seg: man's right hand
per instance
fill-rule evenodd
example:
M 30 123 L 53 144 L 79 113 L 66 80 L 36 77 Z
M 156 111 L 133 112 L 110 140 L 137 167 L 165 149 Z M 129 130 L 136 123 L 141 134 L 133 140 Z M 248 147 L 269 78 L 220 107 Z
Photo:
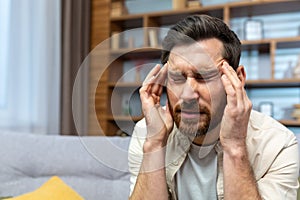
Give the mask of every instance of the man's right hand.
M 143 158 L 134 189 L 130 198 L 132 200 L 138 200 L 142 199 L 153 200 L 168 200 L 168 189 L 166 180 L 165 159 L 165 147 L 167 143 L 168 137 L 173 127 L 173 119 L 168 107 L 165 109 L 161 108 L 160 101 L 161 97 L 166 80 L 167 74 L 167 66 L 160 68 L 160 65 L 156 65 L 149 73 L 144 81 L 140 90 L 140 97 L 142 104 L 142 109 L 146 120 L 147 134 L 143 147 Z
M 142 109 L 146 120 L 147 130 L 147 136 L 146 140 L 144 144 L 144 153 L 148 153 L 160 150 L 165 147 L 167 143 L 168 137 L 173 127 L 173 121 L 172 116 L 169 109 L 168 102 L 166 104 L 166 109 L 163 109 L 160 103 L 161 96 L 165 85 L 167 74 L 167 63 L 162 69 L 158 63 L 149 73 L 145 79 L 139 91 L 142 104 Z

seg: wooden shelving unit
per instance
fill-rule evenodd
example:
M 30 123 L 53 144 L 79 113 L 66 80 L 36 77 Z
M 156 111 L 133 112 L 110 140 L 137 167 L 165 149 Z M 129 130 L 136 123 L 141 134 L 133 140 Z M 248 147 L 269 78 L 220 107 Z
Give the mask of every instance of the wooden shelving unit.
M 281 123 L 287 126 L 295 127 L 299 127 L 300 125 L 300 121 L 298 120 L 280 120 Z
M 140 120 L 144 117 L 142 116 L 134 116 L 136 117 L 126 116 L 121 115 L 113 116 L 111 115 L 107 117 L 108 120 L 117 121 L 129 121 L 131 120 L 135 122 Z
M 120 80 L 123 75 L 123 62 L 134 60 L 139 60 L 147 58 L 152 59 L 158 59 L 160 56 L 161 48 L 159 45 L 151 48 L 149 40 L 149 29 L 152 27 L 162 27 L 171 25 L 175 23 L 179 20 L 191 14 L 208 14 L 222 19 L 229 25 L 232 18 L 241 17 L 246 17 L 250 15 L 263 15 L 277 13 L 299 12 L 300 5 L 300 1 L 286 0 L 258 0 L 252 1 L 247 1 L 235 2 L 224 4 L 193 8 L 188 8 L 177 10 L 171 10 L 156 12 L 152 12 L 140 14 L 125 14 L 121 16 L 116 16 L 110 17 L 108 12 L 108 25 L 105 30 L 109 33 L 108 37 L 117 32 L 121 32 L 136 28 L 143 28 L 142 45 L 137 48 L 132 47 L 128 48 L 124 45 L 117 49 L 109 50 L 110 55 L 117 58 L 108 68 L 102 79 L 102 86 L 97 88 L 98 100 L 95 100 L 95 106 L 102 104 L 98 110 L 96 107 L 97 118 L 101 124 L 102 129 L 104 134 L 109 135 L 114 135 L 119 129 L 123 129 L 123 125 L 128 131 L 128 126 L 133 124 L 142 118 L 142 116 L 133 116 L 123 115 L 121 111 L 122 95 L 128 92 L 137 95 L 141 82 L 125 82 Z M 300 87 L 300 79 L 275 79 L 275 60 L 277 48 L 287 48 L 300 47 L 300 36 L 293 37 L 271 38 L 266 38 L 259 40 L 242 40 L 242 46 L 244 50 L 250 49 L 256 47 L 267 53 L 270 57 L 271 78 L 260 80 L 248 80 L 246 84 L 247 89 L 257 88 L 293 87 Z M 282 123 L 288 126 L 300 127 L 300 122 L 289 120 L 281 120 Z M 121 110 L 116 114 L 112 115 L 112 106 L 114 110 Z M 99 7 L 95 6 L 94 10 L 98 11 Z M 116 96 L 112 97 L 112 93 L 116 93 Z M 110 6 L 109 0 L 106 6 Z M 121 0 L 111 0 L 114 1 L 123 1 Z M 94 18 L 97 19 L 97 14 Z
M 266 79 L 262 80 L 250 80 L 246 81 L 246 88 L 268 88 L 285 87 L 300 87 L 300 79 Z

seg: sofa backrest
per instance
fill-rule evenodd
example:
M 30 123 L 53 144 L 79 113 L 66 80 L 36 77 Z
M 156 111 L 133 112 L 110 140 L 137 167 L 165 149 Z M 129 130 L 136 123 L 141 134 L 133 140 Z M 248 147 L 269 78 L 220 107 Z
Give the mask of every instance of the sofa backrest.
M 129 178 L 127 153 L 130 137 L 108 137 L 98 136 L 88 137 L 66 136 L 47 136 L 6 132 L 0 134 L 0 196 L 15 196 L 35 190 L 54 175 L 60 177 L 64 182 L 70 186 L 86 200 L 95 200 L 99 199 L 104 200 L 119 200 L 127 199 L 129 194 Z

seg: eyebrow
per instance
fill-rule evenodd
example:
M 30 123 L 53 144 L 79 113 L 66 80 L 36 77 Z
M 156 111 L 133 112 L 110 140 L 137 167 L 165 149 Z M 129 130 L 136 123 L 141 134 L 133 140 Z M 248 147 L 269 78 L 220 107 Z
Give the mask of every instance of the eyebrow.
M 199 70 L 198 72 L 192 72 L 193 75 L 192 76 L 196 78 L 203 78 L 203 76 L 214 76 L 214 75 L 219 73 L 220 71 L 221 64 L 223 63 L 225 59 L 223 57 L 215 66 L 217 67 L 212 69 L 203 71 Z M 186 77 L 188 76 L 187 73 L 176 70 L 177 69 L 176 66 L 172 65 L 171 65 L 171 61 L 168 60 L 167 62 L 169 66 L 174 66 L 176 71 L 168 69 L 168 74 L 171 76 L 182 76 Z
M 168 75 L 169 77 L 174 79 L 183 77 L 185 78 L 190 77 L 192 77 L 196 79 L 204 79 L 213 77 L 217 76 L 220 72 L 219 70 L 212 70 L 208 71 L 204 73 L 194 73 L 193 71 L 191 75 L 186 74 L 188 73 L 184 73 L 177 71 L 168 71 Z
M 223 58 L 216 64 L 212 64 L 217 67 L 218 70 L 221 66 L 221 63 L 222 65 L 224 61 L 227 61 L 225 60 L 227 59 Z M 172 64 L 174 63 L 169 60 L 168 59 L 166 63 L 171 66 L 175 66 L 173 67 L 177 68 L 176 65 Z
M 197 73 L 193 72 L 191 73 L 197 76 L 208 75 L 209 75 L 217 73 L 221 72 L 220 71 L 219 69 L 210 69 L 212 70 L 201 71 L 195 72 Z M 178 70 L 174 70 L 176 71 L 168 69 L 168 74 L 176 76 L 182 75 L 186 75 L 188 73 L 184 72 Z

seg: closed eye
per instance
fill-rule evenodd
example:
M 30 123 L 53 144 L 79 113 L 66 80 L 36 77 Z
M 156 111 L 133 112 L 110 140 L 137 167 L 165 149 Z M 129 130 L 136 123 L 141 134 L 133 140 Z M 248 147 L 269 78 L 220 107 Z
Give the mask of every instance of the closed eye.
M 174 76 L 170 75 L 169 78 L 171 81 L 178 84 L 179 83 L 183 83 L 187 80 L 186 79 L 185 77 L 181 75 L 182 76 Z
M 172 82 L 177 84 L 184 83 L 186 80 L 186 78 L 182 73 L 173 71 L 169 71 L 168 74 L 168 79 Z
M 219 78 L 219 71 L 211 71 L 213 72 L 209 72 L 198 74 L 195 75 L 194 78 L 199 81 L 210 81 L 216 79 L 218 76 Z

